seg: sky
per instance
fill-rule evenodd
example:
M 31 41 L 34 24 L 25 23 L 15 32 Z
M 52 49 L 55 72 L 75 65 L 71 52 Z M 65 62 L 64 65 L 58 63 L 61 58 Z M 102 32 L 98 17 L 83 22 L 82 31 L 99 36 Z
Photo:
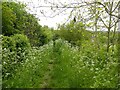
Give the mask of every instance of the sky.
M 51 4 L 44 2 L 48 0 L 16 0 L 27 4 L 27 8 L 31 9 L 27 11 L 30 12 L 32 14 L 36 14 L 36 17 L 40 19 L 39 23 L 41 23 L 39 24 L 43 26 L 46 25 L 53 28 L 57 28 L 58 24 L 61 24 L 65 22 L 66 21 L 67 21 L 69 15 L 70 9 L 68 10 L 63 14 L 61 13 L 60 15 L 56 15 L 56 16 L 52 18 L 51 18 L 47 16 L 51 16 L 52 13 L 54 15 L 56 13 L 52 12 L 51 13 L 51 8 L 38 8 L 38 6 L 48 6 Z M 60 2 L 65 3 L 74 2 L 74 0 L 49 0 L 50 2 L 54 2 L 59 3 Z M 41 11 L 44 10 L 46 15 L 46 17 L 41 14 L 40 11 Z
M 61 11 L 58 10 L 54 12 L 53 13 L 54 9 L 52 11 L 51 8 L 39 7 L 40 6 L 48 6 L 52 5 L 49 3 L 53 3 L 53 2 L 59 5 L 60 6 L 62 6 L 62 4 L 66 5 L 71 3 L 75 3 L 87 1 L 94 1 L 92 0 L 16 0 L 24 3 L 26 3 L 27 7 L 29 10 L 27 8 L 27 11 L 31 13 L 31 14 L 35 14 L 35 15 L 40 21 L 39 20 L 40 25 L 45 26 L 43 25 L 47 25 L 49 27 L 53 27 L 51 28 L 57 29 L 58 24 L 62 24 L 68 20 L 68 16 L 70 15 L 70 11 L 73 9 L 67 9 L 63 14 L 63 12 L 58 15 L 55 14 L 58 14 L 56 13 Z M 80 14 L 82 11 L 84 14 L 84 15 L 83 17 L 88 17 L 90 16 L 86 15 L 85 14 L 87 14 L 87 10 L 86 12 L 84 8 L 83 7 L 81 12 L 80 10 Z M 46 17 L 40 12 L 44 12 L 47 17 Z M 55 15 L 57 15 L 55 17 L 51 18 L 48 16 L 53 16 Z M 109 0 L 102 0 L 103 1 L 105 2 L 106 1 L 111 1 Z M 101 1 L 101 0 L 98 0 L 96 1 Z M 74 18 L 73 16 L 72 18 Z
M 49 3 L 55 3 L 59 5 L 60 6 L 63 4 L 68 5 L 66 4 L 75 3 L 86 1 L 94 1 L 92 0 L 15 0 L 18 1 L 25 3 L 26 3 L 27 7 L 27 8 L 31 9 L 27 11 L 30 12 L 32 14 L 36 14 L 36 17 L 39 18 L 40 22 L 39 20 L 40 25 L 44 26 L 45 25 L 46 25 L 55 29 L 57 29 L 58 24 L 62 24 L 66 22 L 67 21 L 69 16 L 72 9 L 71 8 L 67 9 L 63 14 L 63 12 L 58 15 L 56 15 L 57 13 L 63 10 L 62 8 L 60 11 L 58 10 L 54 12 L 52 12 L 54 11 L 50 9 L 52 8 L 38 7 L 41 6 L 48 6 L 52 5 Z M 47 17 L 46 18 L 43 14 L 42 15 L 40 11 L 44 11 L 44 12 Z M 71 19 L 75 18 L 74 17 L 74 13 L 72 17 L 71 15 Z M 55 17 L 50 18 L 49 16 L 53 16 Z M 56 16 L 54 16 L 55 14 Z

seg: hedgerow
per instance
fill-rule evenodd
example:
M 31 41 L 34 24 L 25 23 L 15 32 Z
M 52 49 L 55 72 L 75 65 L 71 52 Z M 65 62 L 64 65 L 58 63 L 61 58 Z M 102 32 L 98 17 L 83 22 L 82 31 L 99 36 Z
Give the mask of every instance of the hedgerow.
M 15 34 L 15 35 L 10 37 L 6 36 L 2 36 L 2 76 L 4 80 L 7 80 L 10 76 L 11 78 L 13 74 L 16 70 L 17 72 L 17 69 L 21 64 L 22 63 L 26 60 L 26 55 L 28 54 L 30 47 L 29 41 L 26 36 L 19 34 Z

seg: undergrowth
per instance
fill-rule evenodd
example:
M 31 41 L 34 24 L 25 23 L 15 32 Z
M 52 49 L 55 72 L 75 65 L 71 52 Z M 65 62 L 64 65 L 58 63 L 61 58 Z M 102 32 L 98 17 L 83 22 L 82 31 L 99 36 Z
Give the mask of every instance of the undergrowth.
M 26 57 L 25 61 L 16 71 L 13 75 L 13 76 L 8 78 L 7 80 L 2 80 L 5 82 L 3 86 L 6 87 L 13 88 L 43 88 L 42 83 L 44 82 L 44 78 L 43 77 L 45 76 L 46 72 L 50 72 L 50 82 L 46 82 L 48 86 L 46 87 L 49 88 L 115 88 L 117 85 L 117 63 L 116 52 L 112 53 L 113 52 L 106 53 L 103 49 L 97 50 L 91 48 L 92 46 L 93 45 L 85 46 L 84 45 L 84 49 L 73 46 L 69 43 L 60 39 L 59 39 L 54 42 L 52 41 L 49 43 L 41 47 L 35 47 L 30 50 L 28 55 L 26 55 Z M 53 67 L 50 71 L 49 67 L 50 63 Z M 8 54 L 7 52 L 4 54 Z

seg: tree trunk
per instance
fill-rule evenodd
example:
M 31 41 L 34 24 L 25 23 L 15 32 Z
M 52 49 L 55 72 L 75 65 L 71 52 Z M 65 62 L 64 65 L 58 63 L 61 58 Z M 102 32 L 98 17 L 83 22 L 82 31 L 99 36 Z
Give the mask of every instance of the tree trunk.
M 111 25 L 112 19 L 111 21 L 112 18 L 111 13 L 112 15 L 112 11 L 113 1 L 110 5 L 110 8 L 109 13 L 110 13 L 109 17 L 109 21 L 108 32 L 108 37 L 107 48 L 107 52 L 109 52 L 110 42 L 110 35 Z
M 98 35 L 97 30 L 98 26 L 97 28 L 98 17 L 97 6 L 97 4 L 95 2 L 95 25 L 94 29 L 95 31 L 95 42 L 96 46 L 95 44 L 97 50 L 98 49 L 99 49 L 98 37 L 97 33 Z M 94 1 L 96 2 L 96 0 Z

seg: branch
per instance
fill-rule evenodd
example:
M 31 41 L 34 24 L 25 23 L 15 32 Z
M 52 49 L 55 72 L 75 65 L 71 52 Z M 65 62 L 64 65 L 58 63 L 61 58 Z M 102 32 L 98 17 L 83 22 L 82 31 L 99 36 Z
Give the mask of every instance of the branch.
M 100 2 L 94 2 L 96 3 L 103 6 L 104 7 L 106 12 L 109 14 L 109 11 L 105 5 Z
M 55 6 L 44 6 L 32 7 L 35 8 L 43 8 L 41 7 L 46 8 L 52 8 L 50 7 L 55 8 L 76 8 L 76 6 L 57 6 L 53 5 Z M 86 6 L 87 5 L 80 5 L 78 8 Z
M 117 22 L 118 24 L 119 20 L 119 18 L 116 22 L 114 21 L 115 24 L 112 25 L 111 28 L 116 25 Z
M 116 6 L 112 12 L 114 12 L 119 5 L 120 3 L 120 1 L 119 1 Z
M 101 17 L 99 17 L 101 21 L 102 21 L 106 28 L 108 28 L 108 27 L 105 23 Z
M 115 17 L 119 19 L 120 19 L 120 14 L 119 16 L 112 14 L 108 14 Z
M 105 9 L 105 10 L 108 14 L 117 18 L 120 19 L 120 16 L 115 15 L 110 12 L 109 11 L 106 7 L 105 5 L 100 2 L 96 2 L 94 3 L 98 3 L 98 4 L 103 6 Z M 120 3 L 120 2 L 119 1 L 119 3 Z
M 52 18 L 58 15 L 68 9 L 66 7 L 65 9 L 52 16 Z
M 73 8 L 70 13 L 69 17 L 71 17 L 74 10 Z M 68 22 L 70 18 L 68 18 L 65 23 L 62 24 L 64 25 Z

